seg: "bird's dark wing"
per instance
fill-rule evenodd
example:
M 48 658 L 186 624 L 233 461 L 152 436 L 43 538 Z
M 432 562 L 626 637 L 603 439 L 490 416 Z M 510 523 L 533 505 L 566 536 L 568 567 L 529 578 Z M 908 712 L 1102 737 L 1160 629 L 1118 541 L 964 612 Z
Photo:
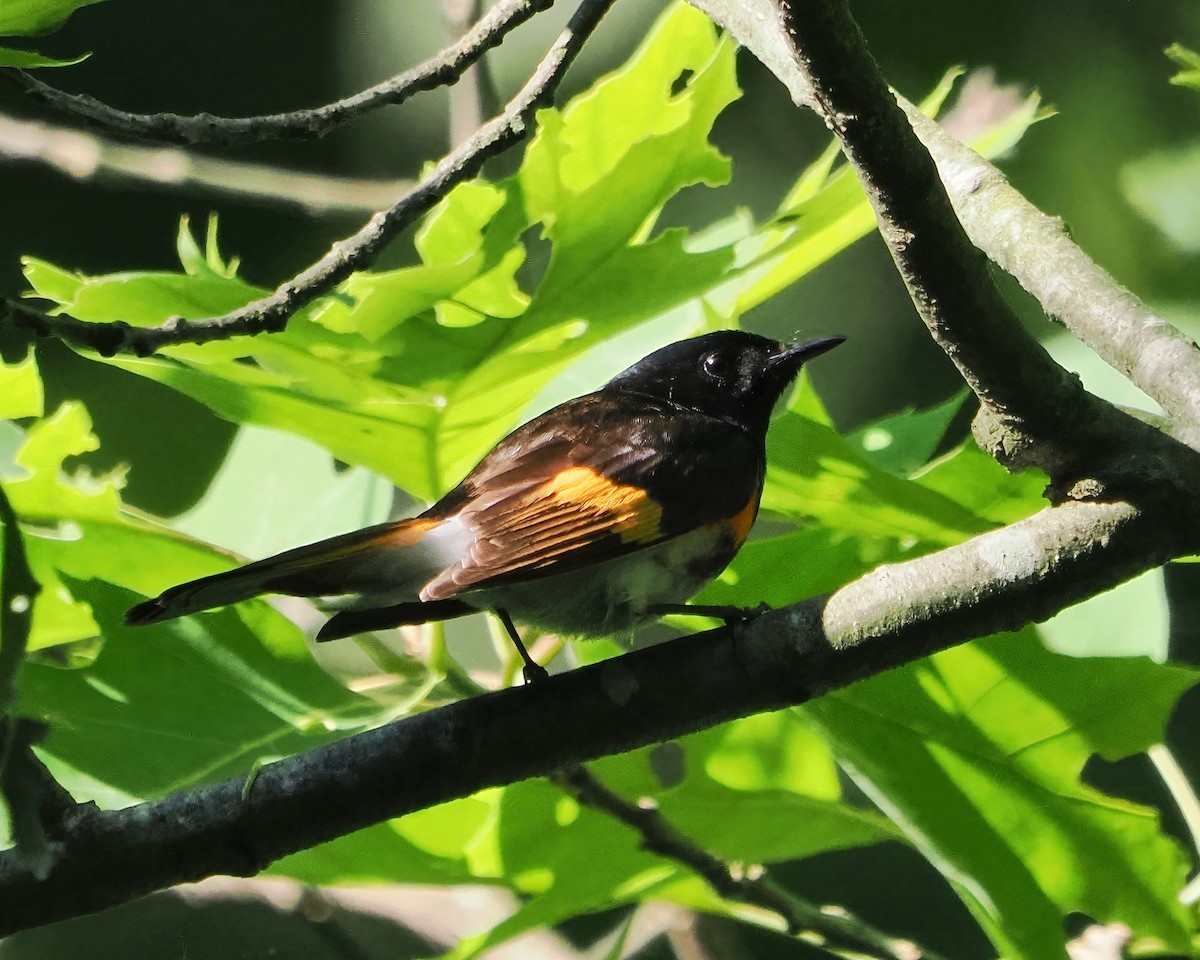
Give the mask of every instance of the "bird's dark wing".
M 569 402 L 530 422 L 500 443 L 459 486 L 423 516 L 453 516 L 470 531 L 469 544 L 459 561 L 430 581 L 420 593 L 423 601 L 445 600 L 465 590 L 564 572 L 632 553 L 704 525 L 739 517 L 747 528 L 756 511 L 764 471 L 762 447 L 736 426 L 650 399 L 600 392 Z

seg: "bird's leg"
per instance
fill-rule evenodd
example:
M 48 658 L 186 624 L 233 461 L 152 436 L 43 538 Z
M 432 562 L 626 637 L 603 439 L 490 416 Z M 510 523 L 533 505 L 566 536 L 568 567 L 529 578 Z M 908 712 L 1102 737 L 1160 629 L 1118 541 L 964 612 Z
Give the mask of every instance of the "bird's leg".
M 524 664 L 522 672 L 526 683 L 532 683 L 549 677 L 548 671 L 532 658 L 525 647 L 513 622 L 507 611 L 501 608 L 496 608 L 494 612 L 500 620 L 522 659 Z
M 674 614 L 712 617 L 724 621 L 727 626 L 754 619 L 773 608 L 763 602 L 754 607 L 740 607 L 732 605 L 700 605 L 661 603 L 649 605 L 648 611 L 657 616 Z

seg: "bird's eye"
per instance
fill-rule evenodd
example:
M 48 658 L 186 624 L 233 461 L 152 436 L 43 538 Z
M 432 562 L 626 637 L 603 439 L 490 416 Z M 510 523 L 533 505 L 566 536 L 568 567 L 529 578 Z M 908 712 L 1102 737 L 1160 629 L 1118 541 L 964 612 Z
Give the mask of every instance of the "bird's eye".
M 703 371 L 709 376 L 719 381 L 730 381 L 736 377 L 736 361 L 726 353 L 715 352 L 706 356 L 702 362 Z

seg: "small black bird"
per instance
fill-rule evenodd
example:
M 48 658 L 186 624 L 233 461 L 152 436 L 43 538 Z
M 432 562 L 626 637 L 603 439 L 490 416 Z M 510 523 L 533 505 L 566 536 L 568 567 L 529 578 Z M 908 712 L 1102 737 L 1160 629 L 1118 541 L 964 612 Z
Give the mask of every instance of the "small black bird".
M 836 336 L 790 346 L 743 331 L 719 331 L 672 344 L 648 355 L 596 391 L 557 406 L 506 436 L 455 488 L 418 517 L 378 525 L 294 549 L 235 570 L 176 586 L 128 611 L 128 624 L 149 624 L 271 593 L 305 596 L 349 595 L 352 603 L 325 623 L 317 639 L 333 639 L 379 628 L 447 619 L 480 610 L 498 613 L 532 672 L 538 672 L 511 625 L 514 619 L 547 631 L 592 637 L 622 633 L 665 612 L 673 612 L 732 561 L 757 516 L 765 472 L 765 439 L 772 408 L 805 362 L 844 342 Z

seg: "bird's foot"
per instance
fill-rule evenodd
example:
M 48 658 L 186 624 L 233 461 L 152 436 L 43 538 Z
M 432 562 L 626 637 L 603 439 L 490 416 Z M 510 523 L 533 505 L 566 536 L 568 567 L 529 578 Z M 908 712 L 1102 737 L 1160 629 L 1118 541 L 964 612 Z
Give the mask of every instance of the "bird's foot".
M 550 675 L 544 666 L 531 659 L 524 664 L 522 670 L 522 674 L 526 684 L 530 684 L 548 679 Z

